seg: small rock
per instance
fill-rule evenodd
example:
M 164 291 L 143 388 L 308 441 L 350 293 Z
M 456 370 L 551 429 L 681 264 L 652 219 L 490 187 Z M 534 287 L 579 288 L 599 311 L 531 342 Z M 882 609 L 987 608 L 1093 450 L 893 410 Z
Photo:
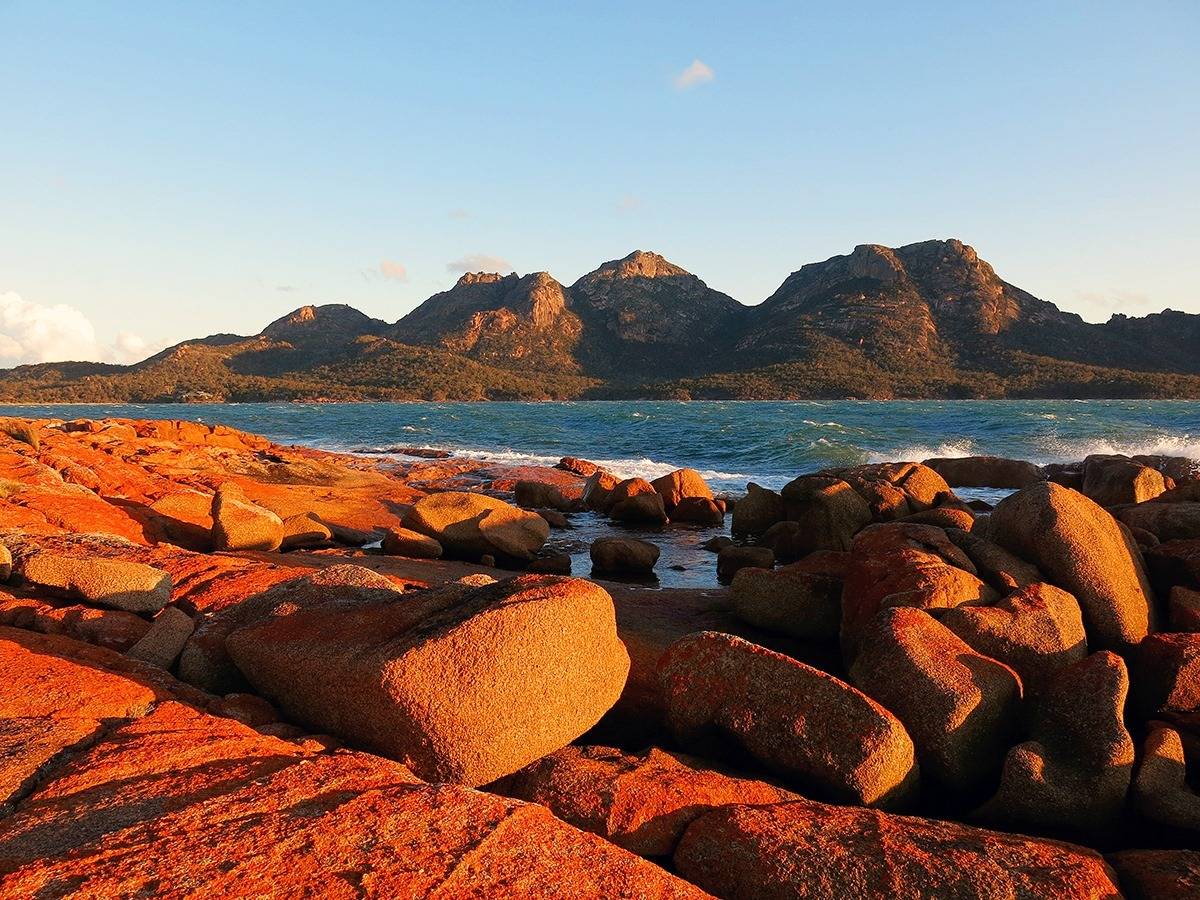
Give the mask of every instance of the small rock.
M 540 508 L 535 510 L 552 528 L 563 530 L 571 527 L 569 521 L 565 514 L 555 509 L 544 508 Z
M 386 529 L 382 542 L 382 550 L 384 554 L 419 559 L 437 559 L 442 556 L 443 548 L 437 540 L 419 532 L 399 526 Z
M 570 511 L 575 505 L 565 497 L 556 485 L 538 481 L 520 480 L 514 485 L 514 501 L 518 506 L 528 509 L 550 509 L 562 512 Z
M 761 487 L 754 483 L 748 483 L 746 496 L 737 501 L 734 507 L 731 527 L 734 534 L 761 534 L 773 525 L 785 518 L 784 501 L 778 493 Z
M 333 535 L 331 529 L 310 513 L 305 513 L 287 517 L 282 520 L 283 531 L 280 550 L 287 551 L 318 545 L 331 540 Z
M 661 495 L 653 493 L 651 494 L 638 494 L 614 503 L 609 510 L 609 516 L 618 521 L 635 524 L 664 524 L 668 519 Z
M 1168 727 L 1154 727 L 1144 740 L 1142 757 L 1131 791 L 1134 807 L 1149 821 L 1170 827 L 1200 832 L 1200 797 L 1188 786 L 1184 751 L 1178 732 Z
M 1182 586 L 1175 586 L 1171 591 L 1169 597 L 1170 623 L 1172 631 L 1196 633 L 1200 631 L 1200 591 L 1193 590 Z
M 17 571 L 27 582 L 80 598 L 87 602 L 131 612 L 154 612 L 165 607 L 171 598 L 172 578 L 167 572 L 151 566 L 126 560 L 97 557 L 77 558 L 41 550 L 23 558 L 17 564 Z
M 737 572 L 743 568 L 752 567 L 764 569 L 772 569 L 775 561 L 774 553 L 769 547 L 751 546 L 734 546 L 726 547 L 719 551 L 717 561 L 717 575 L 720 582 L 727 584 L 732 581 Z
M 168 606 L 157 615 L 146 634 L 132 647 L 127 651 L 127 656 L 147 662 L 164 669 L 170 669 L 180 654 L 194 630 L 194 620 L 176 606 Z
M 479 559 L 479 564 L 486 567 L 496 567 L 497 561 L 493 555 L 489 554 L 483 554 Z
M 563 553 L 559 553 L 535 558 L 526 568 L 527 572 L 532 574 L 571 575 L 572 561 L 570 555 Z
M 710 552 L 718 553 L 726 547 L 734 545 L 734 541 L 729 536 L 717 536 L 707 540 L 700 545 L 701 548 Z
M 697 497 L 684 497 L 674 508 L 670 515 L 671 521 L 694 524 L 710 527 L 720 526 L 724 519 L 724 512 L 717 502 L 709 498 Z
M 1162 712 L 1175 712 L 1186 713 L 1200 711 L 1200 633 L 1157 633 L 1148 636 L 1138 645 L 1131 658 L 1132 703 L 1142 718 L 1150 718 Z
M 283 538 L 283 522 L 276 514 L 249 501 L 241 487 L 234 482 L 225 482 L 214 494 L 211 507 L 213 548 L 218 551 L 255 550 L 271 551 L 279 549 Z
M 254 694 L 239 692 L 233 692 L 211 702 L 207 708 L 209 713 L 226 718 L 230 718 L 257 729 L 278 722 L 280 718 L 276 709 L 270 702 Z
M 593 542 L 590 548 L 590 554 L 594 568 L 599 572 L 633 574 L 647 574 L 652 572 L 660 556 L 660 548 L 653 543 L 629 538 L 601 538 Z

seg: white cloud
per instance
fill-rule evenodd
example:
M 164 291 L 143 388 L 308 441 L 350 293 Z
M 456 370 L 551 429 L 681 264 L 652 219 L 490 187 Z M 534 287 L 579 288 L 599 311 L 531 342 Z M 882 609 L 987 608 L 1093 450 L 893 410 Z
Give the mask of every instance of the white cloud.
M 0 366 L 9 367 L 25 363 L 72 361 L 129 362 L 139 361 L 149 355 L 150 347 L 142 338 L 131 332 L 124 331 L 118 334 L 114 346 L 103 345 L 97 338 L 94 326 L 84 313 L 77 308 L 63 304 L 48 306 L 25 300 L 15 292 L 0 293 Z
M 624 194 L 617 200 L 616 205 L 617 210 L 623 212 L 633 211 L 641 206 L 641 199 L 635 195 L 629 194 Z
M 408 275 L 406 267 L 401 263 L 391 260 L 384 259 L 379 266 L 379 271 L 384 278 L 403 282 L 408 280 Z
M 689 89 L 698 85 L 711 82 L 716 78 L 713 69 L 699 59 L 694 59 L 692 63 L 675 76 L 674 81 L 675 87 L 681 90 Z
M 512 266 L 508 261 L 500 257 L 484 254 L 469 254 L 459 259 L 446 264 L 447 271 L 453 273 L 484 272 L 496 272 L 503 273 L 512 271 Z

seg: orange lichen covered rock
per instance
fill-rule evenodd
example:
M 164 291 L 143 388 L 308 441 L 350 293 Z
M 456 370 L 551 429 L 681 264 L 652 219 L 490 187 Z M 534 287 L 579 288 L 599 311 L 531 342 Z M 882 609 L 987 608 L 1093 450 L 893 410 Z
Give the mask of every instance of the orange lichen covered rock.
M 684 468 L 673 471 L 652 481 L 650 486 L 662 496 L 667 515 L 671 515 L 682 501 L 690 498 L 713 500 L 713 493 L 702 476 L 693 469 Z
M 1122 719 L 1130 682 L 1123 660 L 1115 654 L 1104 650 L 1058 671 L 1035 707 L 1030 740 L 1012 748 L 1005 758 L 1001 783 L 996 795 L 979 811 L 984 819 L 1020 826 L 1061 827 L 1100 831 L 1113 825 L 1121 815 L 1132 774 L 1135 747 Z
M 764 806 L 730 806 L 705 813 L 689 826 L 674 855 L 675 868 L 685 877 L 716 895 L 731 900 L 882 898 L 910 900 L 938 897 L 1034 897 L 1106 900 L 1120 896 L 1111 872 L 1096 852 L 1069 844 L 995 832 L 953 823 L 801 800 Z
M 797 797 L 792 793 L 762 781 L 735 777 L 716 771 L 702 760 L 653 748 L 635 756 L 613 748 L 568 746 L 534 763 L 502 782 L 502 792 L 513 797 L 539 803 L 563 820 L 643 856 L 670 856 L 688 823 L 711 808 L 738 803 L 770 803 Z
M 1042 483 L 1024 489 L 1002 500 L 990 517 L 990 534 L 998 543 L 1039 567 L 1048 581 L 1074 595 L 1081 606 L 1089 644 L 1093 649 L 1123 649 L 1139 642 L 1153 627 L 1152 595 L 1137 545 L 1108 512 L 1082 494 L 1053 483 Z
M 938 609 L 991 603 L 998 599 L 998 593 L 976 576 L 974 566 L 964 552 L 950 541 L 944 530 L 933 526 L 897 522 L 872 526 L 860 532 L 854 539 L 842 595 L 841 633 L 843 650 L 849 660 L 853 655 L 859 633 L 883 607 L 902 606 L 923 609 Z
M 549 537 L 549 526 L 541 516 L 488 496 L 463 492 L 446 492 L 427 496 L 416 502 L 403 519 L 403 526 L 437 540 L 447 553 L 474 559 L 486 554 L 499 554 L 520 559 L 530 559 Z
M 978 652 L 1004 663 L 1020 675 L 1027 696 L 1036 696 L 1059 669 L 1087 656 L 1087 642 L 1078 602 L 1069 594 L 1048 584 L 1037 583 L 1015 591 L 992 606 L 962 606 L 946 611 L 939 621 Z
M 1109 861 L 1118 874 L 1124 897 L 1128 900 L 1159 900 L 1200 897 L 1200 851 L 1190 850 L 1165 850 L 1145 849 L 1122 851 L 1108 855 Z
M 732 635 L 704 631 L 679 639 L 658 663 L 669 725 L 683 746 L 711 750 L 719 738 L 732 739 L 760 763 L 800 787 L 843 802 L 885 806 L 902 803 L 916 787 L 917 775 L 913 744 L 901 723 L 889 712 L 855 688 L 815 668 Z
M 248 500 L 243 489 L 235 483 L 229 482 L 222 485 L 213 496 L 211 510 L 213 522 L 212 540 L 215 550 L 274 550 L 279 548 L 284 536 L 284 526 L 280 517 L 269 510 L 256 505 Z
M 232 658 L 248 680 L 292 717 L 404 762 L 425 779 L 483 785 L 569 743 L 593 726 L 620 696 L 629 668 L 629 657 L 617 636 L 612 599 L 600 586 L 574 578 L 526 576 L 472 590 L 445 590 L 378 602 L 328 602 L 236 630 L 225 641 Z
M 1018 728 L 1021 694 L 1020 678 L 1005 665 L 975 651 L 926 612 L 906 607 L 882 610 L 860 634 L 859 651 L 849 675 L 852 683 L 898 717 L 914 741 L 922 774 L 953 790 L 970 790 L 986 782 L 997 769 Z

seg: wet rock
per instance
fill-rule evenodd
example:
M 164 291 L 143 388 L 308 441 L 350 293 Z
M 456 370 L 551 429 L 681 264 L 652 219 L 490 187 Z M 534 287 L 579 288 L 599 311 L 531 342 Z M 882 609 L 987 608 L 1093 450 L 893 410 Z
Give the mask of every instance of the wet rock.
M 36 551 L 19 558 L 15 568 L 25 582 L 94 604 L 132 612 L 154 612 L 164 607 L 171 599 L 172 580 L 169 574 L 156 567 L 120 559 L 69 556 L 49 551 Z
M 797 478 L 787 484 L 781 492 L 788 520 L 796 522 L 800 525 L 798 536 L 804 540 L 794 546 L 796 558 L 817 550 L 848 550 L 855 534 L 872 521 L 871 506 L 846 482 L 833 476 L 811 475 Z
M 693 469 L 678 469 L 652 481 L 652 486 L 662 497 L 668 515 L 675 519 L 675 509 L 684 499 L 700 499 L 712 501 L 714 498 L 711 490 L 701 475 Z
M 939 621 L 976 651 L 1005 664 L 1020 675 L 1027 697 L 1038 696 L 1059 670 L 1086 657 L 1088 652 L 1086 636 L 1078 603 L 1072 595 L 1050 585 L 1038 583 L 1017 590 L 990 606 L 963 606 L 944 612 Z
M 1140 550 L 1109 513 L 1083 495 L 1048 482 L 1027 488 L 1004 499 L 990 516 L 992 538 L 1007 549 L 1036 564 L 1050 582 L 1075 596 L 1081 607 L 1090 646 L 1094 649 L 1121 649 L 1137 643 L 1153 628 L 1152 594 L 1142 565 Z
M 724 512 L 718 502 L 708 498 L 698 497 L 684 497 L 674 508 L 669 517 L 676 522 L 695 524 L 708 527 L 720 526 L 724 519 Z
M 609 510 L 609 516 L 618 521 L 635 524 L 658 525 L 666 523 L 668 519 L 661 495 L 654 493 L 640 493 L 614 503 Z
M 728 536 L 717 536 L 707 540 L 701 544 L 701 548 L 711 552 L 718 553 L 726 547 L 734 545 L 734 541 Z
M 1041 468 L 1030 462 L 993 456 L 970 456 L 958 458 L 937 458 L 925 460 L 924 464 L 942 476 L 950 487 L 1020 489 L 1045 479 Z
M 279 549 L 283 538 L 283 523 L 278 515 L 249 501 L 241 487 L 233 482 L 225 482 L 215 493 L 212 500 L 211 515 L 213 520 L 212 541 L 214 549 L 218 551 L 247 550 L 261 550 L 270 551 Z
M 1200 634 L 1188 633 L 1158 633 L 1147 636 L 1135 650 L 1131 659 L 1132 701 L 1141 718 L 1149 718 L 1161 712 L 1192 712 L 1200 710 Z
M 149 629 L 139 641 L 126 652 L 128 656 L 157 666 L 164 669 L 169 669 L 177 659 L 194 630 L 193 619 L 176 606 L 167 606 L 155 618 Z
M 565 514 L 555 509 L 540 508 L 535 510 L 539 516 L 543 518 L 552 529 L 557 529 L 561 530 L 570 528 L 571 526 L 569 521 Z
M 660 548 L 652 543 L 630 538 L 601 538 L 591 543 L 590 554 L 593 565 L 597 571 L 604 573 L 627 574 L 646 574 L 651 573 L 660 556 Z
M 1006 756 L 999 791 L 980 811 L 982 818 L 1018 827 L 1069 828 L 1085 831 L 1103 831 L 1119 822 L 1133 770 L 1134 746 L 1121 718 L 1130 684 L 1123 660 L 1113 652 L 1101 651 L 1060 670 L 1047 687 L 1034 711 L 1029 740 L 1012 748 Z
M 510 773 L 581 736 L 618 700 L 628 672 L 629 657 L 617 636 L 612 600 L 600 586 L 580 580 L 545 576 L 524 576 L 471 591 L 430 592 L 396 601 L 326 603 L 233 631 L 225 642 L 232 658 L 258 692 L 275 701 L 290 717 L 402 761 L 422 778 L 478 785 Z
M 852 684 L 897 716 L 914 742 L 922 775 L 952 790 L 970 791 L 982 784 L 996 771 L 1018 728 L 1021 681 L 1009 667 L 979 653 L 924 611 L 908 608 L 892 608 L 881 611 L 860 634 L 857 655 L 849 673 Z
M 781 496 L 752 482 L 747 485 L 747 494 L 737 502 L 733 510 L 731 527 L 734 534 L 761 534 L 773 525 L 785 518 L 784 502 Z
M 811 573 L 797 566 L 787 566 L 776 570 L 754 567 L 740 569 L 733 578 L 731 590 L 733 612 L 744 621 L 767 631 L 799 638 L 832 639 L 838 636 L 841 611 L 841 581 L 828 575 Z
M 563 553 L 550 554 L 536 558 L 527 566 L 526 571 L 531 574 L 571 575 L 572 561 L 570 555 Z
M 718 580 L 724 583 L 729 583 L 738 571 L 748 567 L 771 569 L 774 565 L 774 553 L 770 548 L 757 546 L 744 546 L 730 545 L 718 551 L 717 566 Z
M 503 787 L 503 794 L 546 806 L 559 818 L 583 830 L 595 833 L 619 846 L 643 856 L 670 856 L 690 821 L 712 809 L 736 803 L 773 803 L 797 796 L 763 781 L 734 777 L 714 770 L 702 760 L 653 748 L 634 756 L 614 748 L 568 746 L 534 763 L 514 775 Z
M 565 497 L 556 485 L 537 481 L 522 480 L 516 482 L 514 490 L 514 500 L 517 505 L 529 509 L 550 509 L 562 512 L 571 511 L 575 505 L 572 501 Z
M 1103 859 L 1093 851 L 1064 843 L 984 830 L 954 823 L 801 800 L 760 806 L 728 806 L 704 814 L 689 826 L 674 855 L 675 870 L 707 891 L 730 900 L 875 898 L 910 900 L 937 897 L 1114 898 L 1120 894 Z
M 802 788 L 839 801 L 867 805 L 894 805 L 903 802 L 916 787 L 917 775 L 912 742 L 897 718 L 856 689 L 817 669 L 734 636 L 715 632 L 701 632 L 679 639 L 660 660 L 658 667 L 669 725 L 682 746 L 710 751 L 722 740 L 730 740 L 764 766 Z
M 549 525 L 540 516 L 485 495 L 461 492 L 446 492 L 428 495 L 417 501 L 403 519 L 404 527 L 435 538 L 448 554 L 476 558 L 484 554 L 502 554 L 518 559 L 529 560 L 549 537 Z
M 1153 727 L 1144 741 L 1142 756 L 1131 792 L 1133 805 L 1142 816 L 1155 823 L 1185 830 L 1200 831 L 1200 797 L 1188 785 L 1183 747 L 1178 732 L 1168 727 Z
M 382 542 L 382 550 L 385 554 L 410 558 L 425 559 L 437 559 L 442 556 L 443 548 L 437 540 L 414 530 L 402 527 L 394 527 L 386 530 Z

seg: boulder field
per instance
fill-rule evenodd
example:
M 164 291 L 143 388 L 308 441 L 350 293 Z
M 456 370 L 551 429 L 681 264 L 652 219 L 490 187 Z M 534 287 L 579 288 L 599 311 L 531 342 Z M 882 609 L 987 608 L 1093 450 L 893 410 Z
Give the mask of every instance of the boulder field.
M 653 481 L 620 478 L 576 457 L 550 469 L 418 456 L 403 461 L 281 446 L 256 435 L 184 421 L 6 419 L 0 444 L 0 897 L 122 897 L 1173 898 L 1200 892 L 1200 489 L 1177 460 L 1104 456 L 1047 468 L 995 457 L 874 464 L 800 474 L 778 491 L 752 484 L 743 498 L 716 496 L 696 471 L 681 468 Z M 712 540 L 710 588 L 650 587 L 662 528 L 686 534 L 727 525 L 732 536 Z M 611 525 L 591 546 L 593 579 L 567 577 L 571 560 L 551 538 L 583 515 Z M 996 506 L 960 500 L 955 487 L 1011 490 Z

